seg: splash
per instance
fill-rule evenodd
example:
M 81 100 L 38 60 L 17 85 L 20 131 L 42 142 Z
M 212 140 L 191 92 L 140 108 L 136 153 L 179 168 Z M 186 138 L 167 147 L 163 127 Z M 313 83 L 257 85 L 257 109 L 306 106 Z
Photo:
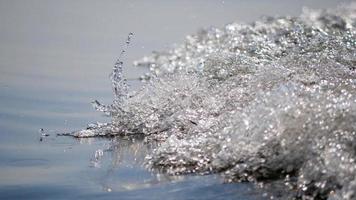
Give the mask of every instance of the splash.
M 121 109 L 124 99 L 126 99 L 128 94 L 128 90 L 127 81 L 123 76 L 123 63 L 122 58 L 130 44 L 131 40 L 133 36 L 133 33 L 129 32 L 125 45 L 120 54 L 117 60 L 114 65 L 112 72 L 110 75 L 110 79 L 111 79 L 114 98 L 113 104 L 109 106 L 104 105 L 100 103 L 96 100 L 92 102 L 93 107 L 97 110 L 103 112 L 110 116 L 119 115 L 119 113 L 123 111 Z
M 267 187 L 274 184 L 284 188 L 285 194 L 279 198 L 326 199 L 356 199 L 356 193 L 356 19 L 356 3 L 332 10 L 315 11 L 307 10 L 299 17 L 266 17 L 251 24 L 229 24 L 220 29 L 216 28 L 202 30 L 196 34 L 188 36 L 184 44 L 167 52 L 155 53 L 136 62 L 135 65 L 148 67 L 151 73 L 141 78 L 149 81 L 138 91 L 128 96 L 126 82 L 122 74 L 122 63 L 120 57 L 114 68 L 111 77 L 115 99 L 112 105 L 106 107 L 95 101 L 94 106 L 112 117 L 111 123 L 93 125 L 84 130 L 70 134 L 77 137 L 110 136 L 140 134 L 145 136 L 148 141 L 156 140 L 161 142 L 146 159 L 147 168 L 171 174 L 200 173 L 198 174 L 222 173 L 227 182 L 252 181 Z

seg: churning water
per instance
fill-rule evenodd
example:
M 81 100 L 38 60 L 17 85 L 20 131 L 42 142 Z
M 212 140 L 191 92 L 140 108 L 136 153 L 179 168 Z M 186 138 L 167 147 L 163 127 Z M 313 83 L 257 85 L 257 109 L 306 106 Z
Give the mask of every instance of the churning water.
M 146 168 L 174 175 L 196 173 L 200 174 L 221 173 L 227 182 L 251 181 L 262 187 L 280 188 L 283 192 L 279 198 L 330 199 L 356 199 L 356 3 L 326 11 L 305 10 L 300 17 L 265 17 L 251 24 L 231 23 L 222 28 L 205 29 L 187 37 L 183 44 L 169 51 L 155 53 L 136 62 L 137 66 L 149 67 L 150 73 L 141 78 L 146 82 L 137 92 L 129 92 L 122 71 L 123 64 L 120 58 L 115 65 L 111 76 L 115 98 L 111 106 L 102 105 L 97 101 L 93 102 L 95 108 L 111 116 L 111 123 L 95 124 L 83 130 L 69 134 L 76 137 L 84 137 L 130 135 L 143 134 L 146 142 L 155 144 L 154 150 L 145 157 Z M 101 156 L 103 152 L 97 151 L 97 157 Z M 128 39 L 128 45 L 132 35 Z

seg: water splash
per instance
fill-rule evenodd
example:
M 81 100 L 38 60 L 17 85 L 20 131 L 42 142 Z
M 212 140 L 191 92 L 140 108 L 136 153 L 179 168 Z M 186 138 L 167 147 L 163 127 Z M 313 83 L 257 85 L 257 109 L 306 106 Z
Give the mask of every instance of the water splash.
M 148 67 L 152 73 L 144 77 L 148 82 L 128 99 L 126 82 L 123 78 L 121 56 L 115 66 L 111 77 L 115 97 L 113 105 L 107 107 L 95 102 L 96 109 L 111 114 L 112 123 L 98 124 L 81 131 L 72 133 L 75 137 L 109 136 L 140 134 L 146 136 L 146 141 L 155 140 L 161 141 L 154 151 L 146 157 L 146 164 L 149 169 L 162 171 L 169 174 L 207 173 L 223 173 L 227 182 L 244 181 L 253 181 L 264 187 L 282 187 L 286 193 L 279 198 L 326 199 L 356 199 L 356 192 L 356 29 L 356 3 L 332 10 L 320 11 L 305 10 L 301 17 L 266 17 L 251 24 L 228 24 L 223 29 L 214 28 L 202 30 L 195 35 L 188 36 L 184 44 L 170 51 L 155 53 L 136 62 L 135 65 Z
M 128 89 L 127 80 L 124 78 L 123 73 L 123 63 L 122 59 L 124 55 L 130 44 L 132 38 L 134 34 L 131 31 L 128 35 L 125 45 L 120 53 L 118 58 L 115 63 L 112 71 L 110 74 L 110 79 L 111 79 L 114 98 L 113 103 L 109 106 L 99 103 L 99 101 L 95 100 L 92 103 L 93 107 L 97 110 L 103 112 L 109 116 L 113 115 L 117 115 L 120 113 L 118 112 L 123 112 L 122 107 L 123 102 L 127 98 L 128 94 Z

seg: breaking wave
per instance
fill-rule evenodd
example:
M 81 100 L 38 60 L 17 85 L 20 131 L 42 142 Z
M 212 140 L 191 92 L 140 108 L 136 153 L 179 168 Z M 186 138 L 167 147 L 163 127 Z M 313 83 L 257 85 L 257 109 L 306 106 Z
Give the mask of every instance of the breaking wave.
M 141 78 L 147 81 L 139 91 L 128 93 L 126 81 L 122 75 L 122 67 L 121 56 L 115 65 L 111 76 L 115 98 L 112 105 L 106 106 L 94 101 L 95 108 L 111 116 L 111 123 L 94 124 L 83 130 L 71 133 L 75 137 L 109 136 L 141 134 L 149 141 L 161 142 L 146 159 L 147 168 L 171 174 L 200 173 L 198 174 L 222 173 L 227 182 L 250 181 L 266 186 L 275 184 L 283 187 L 285 192 L 280 198 L 327 199 L 356 199 L 356 28 L 356 3 L 331 10 L 323 10 L 317 11 L 305 10 L 300 17 L 266 17 L 251 24 L 231 23 L 220 29 L 216 28 L 204 29 L 193 35 L 188 36 L 181 46 L 166 52 L 155 53 L 136 62 L 135 65 L 148 67 L 151 73 Z M 127 46 L 132 35 L 128 39 Z

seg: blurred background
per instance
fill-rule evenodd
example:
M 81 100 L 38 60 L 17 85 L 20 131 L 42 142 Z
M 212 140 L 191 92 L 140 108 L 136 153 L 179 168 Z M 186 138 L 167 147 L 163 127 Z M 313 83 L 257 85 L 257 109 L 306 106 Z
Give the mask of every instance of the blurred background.
M 19 189 L 35 199 L 46 190 L 49 197 L 53 200 L 53 195 L 78 188 L 85 193 L 90 185 L 94 187 L 103 183 L 103 179 L 95 180 L 107 171 L 91 171 L 88 167 L 91 154 L 103 145 L 101 141 L 83 142 L 89 145 L 69 139 L 60 139 L 53 137 L 54 133 L 84 128 L 90 122 L 109 120 L 91 108 L 90 103 L 94 98 L 104 103 L 110 103 L 112 98 L 111 84 L 108 76 L 116 59 L 122 49 L 129 31 L 135 34 L 131 44 L 124 58 L 125 63 L 124 74 L 131 79 L 139 78 L 146 70 L 133 67 L 132 62 L 154 51 L 166 50 L 184 41 L 186 35 L 196 33 L 200 28 L 221 27 L 230 22 L 249 23 L 264 15 L 297 16 L 301 14 L 303 7 L 319 9 L 336 7 L 338 4 L 351 2 L 347 0 L 196 0 L 112 0 L 95 1 L 91 0 L 0 0 L 0 199 L 13 198 Z M 126 177 L 129 183 L 134 174 L 141 176 L 144 171 L 119 171 L 112 176 L 119 180 L 120 174 L 132 174 Z M 41 128 L 51 136 L 39 142 Z M 134 89 L 139 87 L 139 81 L 130 81 Z M 87 178 L 96 173 L 93 179 Z

